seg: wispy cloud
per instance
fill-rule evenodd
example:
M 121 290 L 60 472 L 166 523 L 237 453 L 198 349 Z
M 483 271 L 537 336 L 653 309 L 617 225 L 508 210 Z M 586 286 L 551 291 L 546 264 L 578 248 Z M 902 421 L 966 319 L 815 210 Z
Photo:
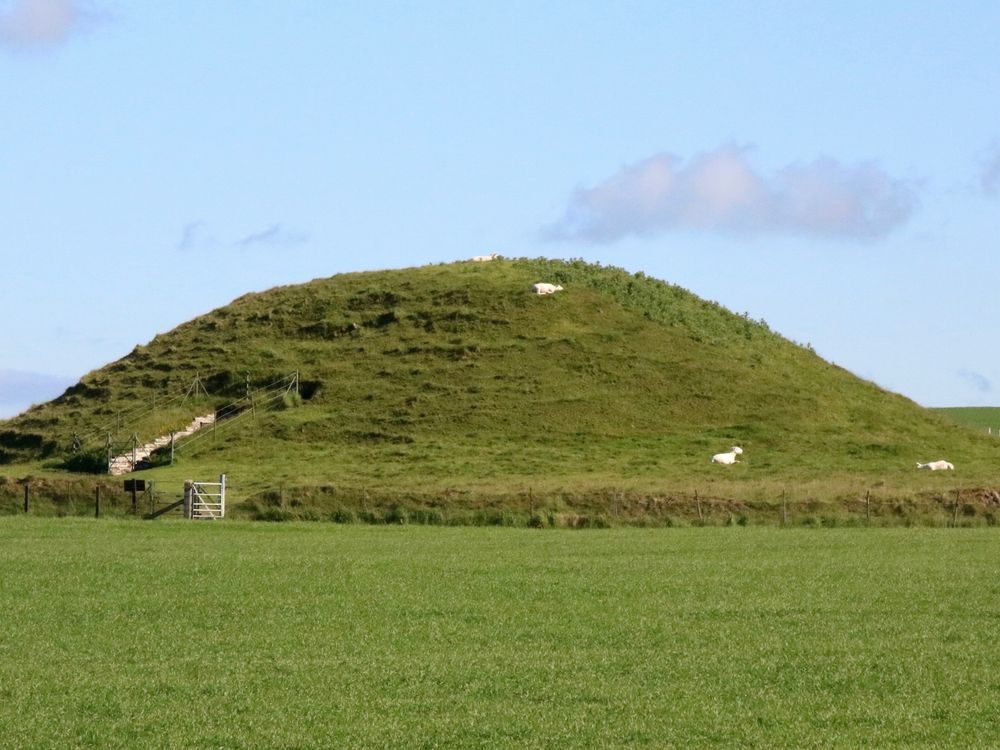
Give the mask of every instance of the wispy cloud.
M 90 25 L 106 18 L 106 14 L 96 9 L 92 4 L 81 0 L 0 0 L 0 44 L 12 49 L 50 47 L 64 43 L 74 34 Z
M 983 162 L 980 177 L 980 182 L 983 192 L 988 195 L 994 196 L 1000 193 L 1000 143 L 994 143 Z
M 286 228 L 280 223 L 276 223 L 260 231 L 249 234 L 235 243 L 238 247 L 247 248 L 258 245 L 273 246 L 289 246 L 301 244 L 308 240 L 308 234 L 291 228 Z
M 190 222 L 183 227 L 180 239 L 176 246 L 177 250 L 185 252 L 198 251 L 208 251 L 222 247 L 230 247 L 242 249 L 261 247 L 287 247 L 302 244 L 308 241 L 309 237 L 307 233 L 280 223 L 275 223 L 261 230 L 250 233 L 232 242 L 219 240 L 204 220 L 198 219 Z
M 19 413 L 33 404 L 54 398 L 76 381 L 72 378 L 54 375 L 12 370 L 0 370 L 0 419 Z
M 981 393 L 987 393 L 992 392 L 993 388 L 992 382 L 986 377 L 980 373 L 964 369 L 957 373 L 960 378 L 970 384 Z
M 628 235 L 646 236 L 673 230 L 719 231 L 743 235 L 786 233 L 855 240 L 873 240 L 884 236 L 905 222 L 917 207 L 916 189 L 906 181 L 893 178 L 872 162 L 846 166 L 833 158 L 821 158 L 809 163 L 793 163 L 769 175 L 761 175 L 748 161 L 749 148 L 728 146 L 687 159 L 662 152 L 625 167 L 595 187 L 575 190 L 562 218 L 542 231 L 547 239 L 610 243 Z
M 180 240 L 176 246 L 178 250 L 187 252 L 196 250 L 210 248 L 218 245 L 219 243 L 209 231 L 208 227 L 205 221 L 201 220 L 195 220 L 186 224 L 183 228 Z

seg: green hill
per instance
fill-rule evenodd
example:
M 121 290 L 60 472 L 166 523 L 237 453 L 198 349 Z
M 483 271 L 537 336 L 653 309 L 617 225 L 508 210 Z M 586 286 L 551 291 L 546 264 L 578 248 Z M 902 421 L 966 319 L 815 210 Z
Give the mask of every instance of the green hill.
M 298 372 L 302 396 L 268 399 L 248 417 L 220 423 L 213 435 L 181 447 L 174 462 L 143 473 L 162 482 L 227 473 L 239 498 L 313 498 L 340 493 L 501 507 L 515 497 L 600 497 L 618 491 L 648 498 L 688 492 L 750 500 L 774 500 L 784 491 L 806 497 L 847 497 L 874 486 L 902 494 L 941 489 L 947 483 L 984 487 L 993 480 L 1000 444 L 836 367 L 757 322 L 659 280 L 577 261 L 505 260 L 347 274 L 248 295 L 164 334 L 84 378 L 62 396 L 0 425 L 0 473 L 60 476 L 75 439 L 80 455 L 101 457 L 107 432 L 120 442 L 134 431 L 144 441 L 179 428 L 195 416 L 241 398 L 247 391 Z M 722 468 L 708 458 L 736 443 L 746 450 L 743 464 Z M 947 477 L 915 471 L 915 461 L 950 459 L 958 469 Z M 564 292 L 538 297 L 529 290 L 536 280 L 563 284 Z

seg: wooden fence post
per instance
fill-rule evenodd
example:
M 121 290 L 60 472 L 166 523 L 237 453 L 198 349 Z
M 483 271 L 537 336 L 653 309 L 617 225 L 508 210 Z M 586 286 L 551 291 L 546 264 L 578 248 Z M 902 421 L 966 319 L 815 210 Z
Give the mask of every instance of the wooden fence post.
M 783 526 L 787 524 L 787 508 L 786 491 L 783 490 L 782 495 L 782 524 Z
M 956 489 L 955 494 L 955 499 L 953 513 L 953 517 L 952 526 L 957 527 L 959 505 L 960 495 L 960 490 Z
M 703 523 L 704 519 L 701 505 L 697 489 L 694 493 L 697 511 L 699 519 L 699 523 Z
M 870 488 L 866 490 L 866 494 L 865 498 L 866 506 L 866 523 L 870 523 Z
M 183 509 L 184 517 L 188 519 L 192 519 L 193 503 L 193 480 L 186 480 L 184 484 Z
M 95 518 L 100 518 L 100 485 L 95 486 Z
M 26 515 L 29 511 L 29 484 L 26 480 L 24 483 L 24 491 L 23 510 Z

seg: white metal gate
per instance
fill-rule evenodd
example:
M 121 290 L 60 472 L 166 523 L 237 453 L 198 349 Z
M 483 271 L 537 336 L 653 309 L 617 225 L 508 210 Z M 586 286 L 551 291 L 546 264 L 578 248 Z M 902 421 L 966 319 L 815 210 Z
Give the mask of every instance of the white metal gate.
M 185 516 L 190 519 L 222 519 L 225 515 L 225 504 L 226 474 L 221 474 L 218 482 L 199 482 L 189 481 L 185 483 Z

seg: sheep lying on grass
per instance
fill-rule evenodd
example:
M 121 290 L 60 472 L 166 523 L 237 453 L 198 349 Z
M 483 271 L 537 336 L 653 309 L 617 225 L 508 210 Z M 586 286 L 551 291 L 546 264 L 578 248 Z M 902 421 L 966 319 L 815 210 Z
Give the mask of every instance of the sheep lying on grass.
M 479 255 L 475 256 L 470 259 L 473 262 L 487 262 L 495 260 L 499 257 L 497 253 L 492 253 L 488 255 Z
M 532 289 L 538 295 L 551 294 L 563 290 L 562 286 L 549 283 L 534 283 Z
M 712 456 L 711 461 L 715 463 L 726 465 L 736 464 L 738 455 L 742 455 L 743 451 L 741 447 L 733 446 L 729 452 L 716 454 Z
M 926 463 L 921 463 L 917 462 L 917 469 L 928 469 L 932 471 L 943 470 L 954 470 L 954 465 L 948 461 L 942 460 L 939 460 Z

